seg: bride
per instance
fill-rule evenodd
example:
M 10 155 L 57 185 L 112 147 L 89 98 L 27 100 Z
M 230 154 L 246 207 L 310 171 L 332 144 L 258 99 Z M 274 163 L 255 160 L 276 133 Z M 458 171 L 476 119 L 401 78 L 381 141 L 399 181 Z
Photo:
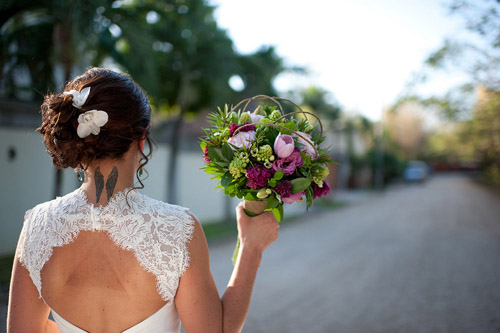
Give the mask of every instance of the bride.
M 248 310 L 253 287 L 263 251 L 278 237 L 278 223 L 270 212 L 254 217 L 245 216 L 241 203 L 236 210 L 241 248 L 226 290 L 220 299 L 210 271 L 207 243 L 199 221 L 185 208 L 154 200 L 136 191 L 134 177 L 141 183 L 139 176 L 150 155 L 143 152 L 145 143 L 151 148 L 150 129 L 151 110 L 145 93 L 130 77 L 106 69 L 92 68 L 66 85 L 64 93 L 46 96 L 41 108 L 43 122 L 38 130 L 55 165 L 60 168 L 70 167 L 83 170 L 85 179 L 81 187 L 69 194 L 41 204 L 27 211 L 18 244 L 12 275 L 7 322 L 9 332 L 179 332 L 181 322 L 186 332 L 238 332 L 242 330 Z M 55 321 L 48 319 L 50 310 Z

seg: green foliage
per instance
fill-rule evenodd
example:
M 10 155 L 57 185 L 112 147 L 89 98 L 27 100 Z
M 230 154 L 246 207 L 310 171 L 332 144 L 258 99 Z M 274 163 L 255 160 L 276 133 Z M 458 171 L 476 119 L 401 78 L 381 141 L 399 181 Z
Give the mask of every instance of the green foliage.
M 38 1 L 28 0 L 21 3 L 9 2 L 2 6 L 0 48 L 0 78 L 5 88 L 5 97 L 19 99 L 40 99 L 44 92 L 58 90 L 61 83 L 54 80 L 55 67 L 62 65 L 65 73 L 64 80 L 69 80 L 74 73 L 83 71 L 88 65 L 101 66 L 103 62 L 112 63 L 128 73 L 147 91 L 155 110 L 165 112 L 198 112 L 205 108 L 240 97 L 240 93 L 233 92 L 228 85 L 228 78 L 237 73 L 244 79 L 246 89 L 242 94 L 249 95 L 251 91 L 273 94 L 272 81 L 284 68 L 281 59 L 272 47 L 265 48 L 251 55 L 239 55 L 234 52 L 233 45 L 225 30 L 219 27 L 214 18 L 214 7 L 203 0 L 190 0 L 175 2 L 168 0 L 120 1 L 110 2 L 102 0 L 88 1 Z M 20 72 L 28 74 L 28 85 L 20 85 L 13 75 Z
M 283 60 L 277 55 L 274 46 L 267 46 L 269 47 L 264 47 L 252 54 L 244 56 L 238 56 L 237 59 L 236 72 L 243 80 L 246 86 L 239 96 L 244 97 L 253 96 L 258 94 L 262 94 L 271 96 L 275 96 L 276 92 L 272 84 L 272 82 L 275 77 L 286 69 L 283 64 Z
M 483 88 L 479 89 L 480 93 L 471 118 L 450 124 L 440 131 L 430 136 L 427 149 L 426 156 L 430 161 L 442 168 L 456 169 L 476 167 L 483 172 L 483 176 L 486 181 L 493 184 L 498 182 L 497 175 L 497 171 L 500 167 L 500 124 L 499 119 L 500 111 L 500 92 L 488 90 Z
M 291 192 L 293 193 L 297 193 L 303 191 L 308 188 L 311 184 L 312 180 L 307 178 L 297 178 L 290 181 L 291 187 Z
M 462 16 L 466 22 L 465 28 L 474 35 L 475 38 L 459 39 L 455 38 L 446 40 L 441 47 L 429 55 L 426 64 L 433 68 L 446 68 L 451 67 L 462 72 L 467 74 L 472 82 L 476 85 L 481 84 L 490 89 L 500 90 L 500 78 L 498 68 L 500 57 L 498 51 L 500 47 L 500 2 L 484 0 L 483 1 L 461 0 L 454 0 L 449 2 L 449 8 L 453 14 Z
M 85 67 L 87 58 L 93 61 L 95 54 L 86 51 L 99 49 L 109 42 L 111 35 L 109 30 L 96 23 L 96 8 L 109 8 L 110 3 L 103 0 L 96 0 L 91 2 L 77 1 L 55 1 L 43 0 L 39 1 L 28 0 L 20 2 L 11 1 L 1 7 L 0 59 L 1 72 L 0 79 L 5 87 L 4 97 L 13 99 L 34 100 L 40 101 L 44 93 L 55 90 L 57 84 L 62 83 L 55 80 L 55 68 L 59 64 L 63 71 L 63 80 L 69 80 L 73 69 Z M 15 80 L 20 72 L 24 76 L 24 80 Z
M 444 67 L 449 59 L 452 57 L 455 58 L 459 56 L 462 50 L 458 43 L 447 39 L 444 43 L 440 48 L 429 55 L 425 62 L 429 66 L 436 68 Z
M 336 103 L 332 103 L 328 102 L 329 96 L 329 92 L 323 89 L 318 87 L 312 86 L 301 91 L 302 103 L 300 103 L 308 109 L 314 110 L 319 116 L 330 121 L 336 121 L 340 117 L 341 111 L 340 106 Z
M 327 174 L 326 164 L 331 163 L 329 151 L 319 145 L 325 139 L 316 133 L 310 140 L 317 147 L 318 155 L 314 159 L 303 151 L 300 155 L 301 162 L 292 175 L 285 175 L 283 170 L 274 171 L 273 165 L 279 158 L 273 148 L 277 135 L 287 133 L 292 134 L 300 129 L 311 132 L 312 128 L 306 119 L 299 121 L 292 118 L 286 120 L 276 115 L 277 108 L 264 105 L 256 109 L 264 118 L 257 123 L 244 125 L 238 122 L 249 120 L 249 117 L 242 117 L 241 111 L 233 111 L 226 108 L 217 110 L 208 116 L 212 127 L 204 130 L 206 136 L 201 139 L 200 147 L 207 152 L 210 161 L 206 161 L 205 171 L 220 181 L 217 187 L 223 189 L 226 195 L 252 201 L 259 200 L 267 200 L 266 210 L 272 211 L 281 221 L 283 213 L 283 202 L 278 189 L 278 185 L 289 186 L 291 193 L 298 193 L 304 191 L 307 206 L 312 205 L 313 201 L 312 181 L 320 185 Z M 250 187 L 247 171 L 258 167 L 270 170 L 270 175 L 267 179 L 267 185 L 256 189 Z M 234 142 L 229 142 L 234 139 L 231 135 L 242 135 L 245 128 L 251 130 L 255 138 L 246 145 L 239 146 Z M 298 150 L 302 145 L 295 140 L 295 146 Z M 253 130 L 248 126 L 254 126 Z
M 221 222 L 209 223 L 203 223 L 202 226 L 203 230 L 208 242 L 214 241 L 229 236 L 237 236 L 237 229 L 235 223 L 228 223 L 225 221 Z

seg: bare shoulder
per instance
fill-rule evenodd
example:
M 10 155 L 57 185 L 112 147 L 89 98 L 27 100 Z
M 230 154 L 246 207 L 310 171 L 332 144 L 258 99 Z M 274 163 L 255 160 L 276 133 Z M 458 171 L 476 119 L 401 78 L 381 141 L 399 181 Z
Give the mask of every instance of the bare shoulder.
M 195 215 L 189 212 L 189 214 L 193 222 L 193 228 L 192 235 L 188 243 L 188 249 L 191 254 L 192 260 L 195 260 L 203 258 L 206 256 L 208 262 L 208 247 L 207 242 L 203 228 L 200 222 Z
M 186 332 L 221 332 L 221 328 L 222 308 L 218 292 L 210 270 L 208 246 L 202 226 L 196 217 L 191 214 L 194 224 L 194 228 L 192 237 L 188 243 L 188 250 L 190 254 L 190 265 L 182 275 L 180 279 L 179 286 L 175 300 L 177 309 L 182 323 Z

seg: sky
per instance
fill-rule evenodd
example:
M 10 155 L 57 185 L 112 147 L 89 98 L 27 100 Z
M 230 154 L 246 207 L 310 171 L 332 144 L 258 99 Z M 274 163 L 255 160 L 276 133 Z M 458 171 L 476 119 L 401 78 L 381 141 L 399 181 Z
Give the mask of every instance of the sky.
M 216 19 L 220 27 L 225 28 L 235 44 L 236 50 L 244 54 L 253 52 L 265 45 L 275 45 L 278 55 L 284 58 L 287 65 L 305 66 L 309 71 L 308 77 L 286 74 L 282 75 L 275 80 L 275 87 L 282 92 L 292 89 L 298 89 L 313 85 L 319 86 L 330 92 L 345 110 L 358 112 L 373 120 L 380 119 L 383 109 L 394 102 L 415 73 L 421 71 L 424 61 L 430 53 L 438 48 L 446 37 L 451 37 L 461 32 L 463 25 L 461 18 L 449 15 L 444 2 L 439 0 L 253 0 L 210 0 L 211 4 L 218 6 L 215 12 Z M 457 77 L 441 74 L 421 88 L 423 94 L 442 93 L 449 87 L 457 84 Z

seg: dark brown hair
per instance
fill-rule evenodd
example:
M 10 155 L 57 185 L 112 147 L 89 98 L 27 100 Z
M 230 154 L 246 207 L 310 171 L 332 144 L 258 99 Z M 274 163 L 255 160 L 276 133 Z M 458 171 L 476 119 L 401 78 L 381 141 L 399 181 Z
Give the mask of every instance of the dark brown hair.
M 147 96 L 143 89 L 128 75 L 118 73 L 108 69 L 98 68 L 91 68 L 67 84 L 64 91 L 69 91 L 73 89 L 79 91 L 86 87 L 90 87 L 90 93 L 81 110 L 72 105 L 73 96 L 61 94 L 47 94 L 41 107 L 42 125 L 36 130 L 43 135 L 43 141 L 56 167 L 61 168 L 81 168 L 86 169 L 92 161 L 109 158 L 114 159 L 119 159 L 126 153 L 134 142 L 139 146 L 141 140 L 145 139 L 148 145 L 148 154 L 142 153 L 143 157 L 140 164 L 140 169 L 148 162 L 152 151 L 152 141 L 150 137 L 150 130 L 151 110 Z M 101 110 L 108 113 L 108 122 L 102 127 L 98 135 L 90 135 L 82 139 L 77 135 L 78 115 L 90 110 Z M 138 181 L 142 184 L 137 174 Z

